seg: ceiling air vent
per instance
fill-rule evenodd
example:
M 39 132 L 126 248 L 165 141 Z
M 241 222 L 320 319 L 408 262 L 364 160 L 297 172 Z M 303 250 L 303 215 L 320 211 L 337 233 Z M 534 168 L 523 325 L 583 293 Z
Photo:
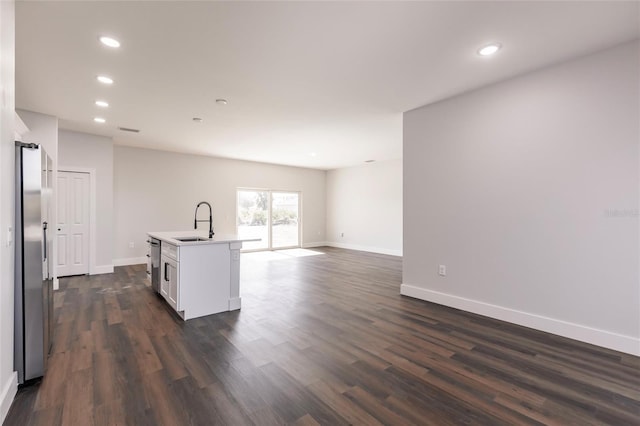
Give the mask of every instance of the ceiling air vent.
M 129 128 L 123 127 L 118 127 L 118 129 L 122 131 L 135 133 L 139 133 L 141 131 L 138 129 Z

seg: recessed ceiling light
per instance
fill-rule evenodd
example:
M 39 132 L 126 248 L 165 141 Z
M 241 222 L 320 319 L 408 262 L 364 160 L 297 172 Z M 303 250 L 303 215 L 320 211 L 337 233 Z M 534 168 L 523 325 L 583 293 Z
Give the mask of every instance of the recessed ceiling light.
M 107 108 L 109 105 L 109 103 L 105 101 L 100 100 L 96 100 L 98 101 L 95 101 L 95 105 L 103 108 Z
M 225 99 L 216 99 L 216 103 L 220 105 L 227 105 L 228 103 L 229 102 Z
M 102 75 L 97 76 L 97 78 L 98 81 L 104 84 L 109 84 L 107 85 L 113 84 L 113 79 L 112 79 L 109 77 Z
M 113 38 L 106 36 L 101 36 L 100 38 L 99 36 L 99 41 L 106 46 L 114 48 L 116 48 L 120 47 L 120 42 L 117 40 Z
M 316 157 L 317 155 L 317 153 L 315 152 L 311 152 L 309 155 L 313 157 Z
M 502 46 L 498 43 L 494 43 L 486 45 L 478 50 L 478 54 L 482 56 L 489 56 L 494 54 L 500 50 Z
M 195 117 L 191 119 L 194 120 L 192 121 L 199 123 L 203 122 L 203 119 L 199 117 Z
M 95 121 L 93 122 L 100 123 L 104 123 L 107 121 L 103 118 L 99 117 L 95 117 L 93 120 Z

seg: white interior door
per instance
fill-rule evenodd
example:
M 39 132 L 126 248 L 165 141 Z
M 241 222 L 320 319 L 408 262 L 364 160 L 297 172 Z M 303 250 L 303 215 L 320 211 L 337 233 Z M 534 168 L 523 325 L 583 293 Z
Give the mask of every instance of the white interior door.
M 57 256 L 57 276 L 63 276 L 89 274 L 89 210 L 90 206 L 89 195 L 89 173 L 59 171 L 57 182 L 57 230 L 56 234 Z

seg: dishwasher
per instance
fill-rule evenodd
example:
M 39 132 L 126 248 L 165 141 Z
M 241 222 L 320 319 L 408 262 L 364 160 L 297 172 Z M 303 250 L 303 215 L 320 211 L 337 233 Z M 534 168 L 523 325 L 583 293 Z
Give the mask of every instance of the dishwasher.
M 154 238 L 150 238 L 149 242 L 150 246 L 151 258 L 151 286 L 155 292 L 160 293 L 160 240 Z

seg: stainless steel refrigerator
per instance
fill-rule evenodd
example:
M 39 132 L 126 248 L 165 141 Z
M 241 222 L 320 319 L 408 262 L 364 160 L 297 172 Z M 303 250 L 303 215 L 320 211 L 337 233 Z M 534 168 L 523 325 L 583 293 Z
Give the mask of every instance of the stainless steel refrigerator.
M 53 327 L 53 285 L 51 251 L 53 226 L 49 224 L 53 183 L 52 160 L 39 145 L 16 142 L 16 180 L 15 225 L 15 293 L 14 367 L 18 374 L 18 380 L 20 384 L 43 376 L 46 368 L 46 361 L 50 350 Z

